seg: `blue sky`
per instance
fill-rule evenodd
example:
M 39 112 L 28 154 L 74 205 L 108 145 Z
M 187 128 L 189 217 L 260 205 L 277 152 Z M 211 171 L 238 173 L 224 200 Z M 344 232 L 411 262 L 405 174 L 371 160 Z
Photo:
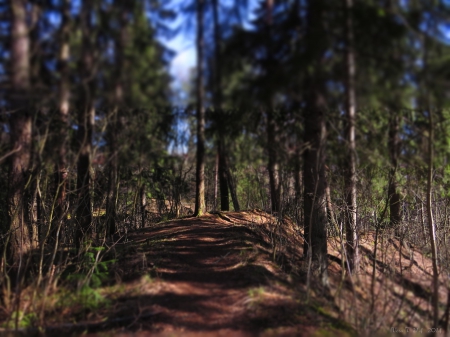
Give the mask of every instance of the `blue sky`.
M 181 83 L 189 79 L 189 72 L 191 68 L 195 67 L 196 61 L 195 34 L 187 34 L 186 32 L 182 32 L 170 40 L 162 40 L 163 43 L 177 53 L 172 60 L 170 66 L 170 72 L 173 77 L 175 82 Z M 254 10 L 257 7 L 259 0 L 251 0 L 250 3 L 249 16 L 246 23 L 250 22 L 253 16 Z M 180 23 L 184 18 L 180 16 L 173 24 L 174 27 L 180 24 Z

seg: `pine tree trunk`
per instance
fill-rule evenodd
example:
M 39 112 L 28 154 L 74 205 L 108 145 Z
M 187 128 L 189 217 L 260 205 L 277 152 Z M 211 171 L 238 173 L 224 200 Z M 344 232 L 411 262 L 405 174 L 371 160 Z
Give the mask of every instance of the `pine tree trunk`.
M 59 112 L 58 119 L 58 127 L 59 133 L 58 137 L 59 143 L 57 151 L 58 157 L 55 167 L 54 181 L 56 198 L 54 215 L 52 223 L 51 236 L 54 242 L 58 239 L 58 235 L 60 228 L 63 223 L 63 219 L 66 209 L 66 200 L 67 178 L 68 173 L 67 168 L 67 159 L 68 131 L 69 127 L 68 123 L 70 98 L 69 71 L 69 56 L 70 10 L 70 0 L 65 0 L 62 15 L 62 22 L 60 30 L 60 45 L 58 59 L 58 66 L 60 74 L 59 88 L 58 107 Z
M 429 122 L 430 124 L 429 129 L 428 150 L 429 154 L 428 161 L 427 184 L 427 216 L 429 235 L 431 247 L 433 276 L 433 296 L 432 300 L 433 312 L 433 326 L 438 328 L 439 312 L 439 283 L 438 260 L 436 233 L 436 228 L 433 217 L 432 204 L 432 192 L 433 170 L 433 164 L 434 158 L 433 147 L 434 133 L 433 116 L 432 112 L 428 110 L 429 116 Z
M 128 38 L 127 33 L 127 12 L 122 0 L 116 0 L 116 5 L 118 9 L 117 14 L 119 21 L 120 32 L 116 32 L 115 45 L 115 62 L 116 66 L 115 75 L 115 83 L 112 102 L 114 107 L 111 111 L 108 122 L 108 141 L 110 157 L 109 166 L 108 191 L 106 205 L 107 231 L 107 235 L 111 236 L 116 232 L 117 202 L 119 179 L 119 169 L 118 146 L 117 137 L 119 130 L 118 120 L 119 116 L 120 108 L 123 103 L 123 82 L 124 78 L 123 74 L 125 65 L 124 56 L 124 50 L 126 46 Z
M 112 121 L 109 122 L 115 126 L 110 126 L 110 134 L 108 138 L 110 151 L 110 155 L 108 183 L 108 191 L 106 203 L 107 234 L 107 236 L 111 237 L 115 234 L 116 230 L 116 221 L 117 213 L 116 209 L 117 203 L 118 170 L 118 161 L 117 144 L 115 134 L 115 127 L 116 122 L 117 110 L 113 109 L 116 110 L 111 114 Z
M 304 142 L 308 147 L 303 153 L 304 172 L 303 176 L 304 196 L 304 214 L 305 240 L 304 251 L 311 260 L 313 270 L 318 272 L 323 286 L 328 284 L 327 234 L 326 229 L 327 222 L 325 165 L 326 159 L 326 132 L 325 113 L 326 105 L 324 96 L 325 88 L 325 82 L 320 70 L 322 65 L 320 63 L 325 52 L 325 46 L 313 48 L 314 54 L 310 56 L 316 63 L 315 71 L 308 76 L 304 86 L 306 98 L 304 120 L 305 125 Z M 324 38 L 326 34 L 323 24 L 323 2 L 316 0 L 309 0 L 308 5 L 306 41 L 307 48 L 316 44 L 318 39 Z
M 10 237 L 9 255 L 13 261 L 19 263 L 21 257 L 31 249 L 31 240 L 28 226 L 25 222 L 25 213 L 27 209 L 25 204 L 24 189 L 29 171 L 32 134 L 32 119 L 27 102 L 29 98 L 30 80 L 29 40 L 26 13 L 27 0 L 11 0 L 11 57 L 11 107 L 14 111 L 10 118 L 10 130 L 12 147 L 16 152 L 10 157 L 11 163 L 9 177 L 8 202 L 8 210 Z
M 301 217 L 301 207 L 299 206 L 302 198 L 303 189 L 302 188 L 302 183 L 301 160 L 301 155 L 299 150 L 298 147 L 295 153 L 294 164 L 294 180 L 295 202 L 295 215 L 297 224 L 300 224 L 302 220 Z
M 356 178 L 356 142 L 355 138 L 356 120 L 356 106 L 355 83 L 355 64 L 353 29 L 352 10 L 353 12 L 353 0 L 345 0 L 345 14 L 346 49 L 345 53 L 346 67 L 346 106 L 347 134 L 346 136 L 348 144 L 347 167 L 346 171 L 345 184 L 347 208 L 345 221 L 346 239 L 346 248 L 349 267 L 352 272 L 359 270 L 359 247 L 357 225 L 357 221 Z
M 214 179 L 214 204 L 213 202 L 214 211 L 217 211 L 218 209 L 218 195 L 219 185 L 218 187 L 219 181 L 219 175 L 218 171 L 219 167 L 219 151 L 217 147 L 217 149 L 215 159 Z
M 39 146 L 37 142 L 32 141 L 30 149 L 29 178 L 29 183 L 24 195 L 27 208 L 25 214 L 25 221 L 29 227 L 32 249 L 37 248 L 39 241 L 38 237 L 39 225 L 44 221 L 40 217 L 41 213 L 38 193 L 39 187 L 39 180 L 41 167 L 40 156 L 36 155 L 36 151 Z M 28 12 L 29 20 L 28 26 L 30 27 L 28 34 L 30 43 L 30 68 L 29 74 L 30 78 L 30 88 L 34 88 L 29 94 L 30 108 L 40 93 L 34 89 L 39 87 L 43 57 L 40 47 L 40 37 L 41 31 L 39 23 L 42 13 L 42 3 L 34 2 L 29 4 Z
M 92 28 L 89 18 L 92 11 L 91 1 L 84 0 L 81 14 L 82 36 L 82 56 L 80 72 L 82 79 L 82 100 L 79 107 L 78 120 L 78 128 L 77 137 L 79 149 L 77 168 L 77 181 L 78 203 L 76 213 L 77 226 L 75 242 L 78 250 L 81 246 L 86 236 L 87 238 L 91 228 L 92 218 L 90 186 L 90 175 L 92 148 L 92 140 L 95 112 L 93 99 L 94 93 L 93 69 L 94 63 L 92 51 Z
M 433 273 L 432 277 L 433 291 L 432 297 L 433 319 L 433 327 L 439 328 L 439 281 L 438 258 L 438 251 L 436 235 L 436 226 L 433 219 L 432 198 L 432 194 L 434 151 L 434 118 L 431 106 L 429 89 L 431 82 L 429 68 L 429 52 L 430 42 L 427 34 L 423 33 L 422 37 L 423 47 L 423 68 L 422 89 L 423 87 L 422 97 L 425 113 L 428 114 L 429 125 L 428 150 L 427 184 L 426 199 L 426 207 L 428 228 L 432 260 L 432 267 Z
M 213 97 L 214 101 L 214 105 L 216 112 L 221 113 L 222 103 L 222 85 L 221 62 L 221 56 L 220 52 L 221 40 L 221 35 L 219 19 L 219 15 L 218 0 L 212 0 L 213 10 L 213 15 L 214 37 L 214 68 L 213 72 L 214 80 L 214 93 Z
M 230 192 L 232 200 L 234 210 L 236 211 L 240 211 L 240 207 L 237 196 L 236 189 L 236 185 L 233 178 L 227 161 L 225 157 L 225 165 L 227 177 L 228 185 Z
M 220 197 L 221 203 L 221 211 L 229 211 L 229 192 L 228 188 L 227 165 L 225 157 L 223 151 L 223 140 L 219 140 L 218 146 L 219 162 L 218 166 L 219 174 Z
M 276 123 L 274 117 L 273 94 L 269 92 L 267 103 L 267 125 L 266 129 L 267 135 L 268 157 L 268 168 L 271 203 L 271 208 L 272 212 L 279 212 L 280 208 L 280 185 L 278 159 L 276 145 Z M 271 41 L 273 18 L 273 10 L 274 0 L 266 0 L 266 19 L 267 49 L 266 70 L 268 75 L 271 76 L 275 70 L 273 66 L 274 62 L 273 55 L 273 47 Z
M 219 124 L 223 121 L 222 101 L 222 85 L 221 62 L 220 52 L 221 40 L 221 35 L 219 19 L 219 9 L 218 0 L 212 0 L 214 37 L 214 60 L 213 79 L 214 89 L 213 96 L 215 113 L 218 117 Z M 218 159 L 218 176 L 220 193 L 221 211 L 229 211 L 229 182 L 227 179 L 227 166 L 226 158 L 227 154 L 223 132 L 220 129 L 223 125 L 216 125 L 219 128 L 218 133 L 217 149 Z
M 196 155 L 197 159 L 196 164 L 196 188 L 195 209 L 194 216 L 202 216 L 206 212 L 205 195 L 205 178 L 204 174 L 205 168 L 205 158 L 204 160 L 205 152 L 205 137 L 204 133 L 205 125 L 205 115 L 203 107 L 203 52 L 204 48 L 203 29 L 204 0 L 197 0 L 197 61 L 197 71 L 196 94 L 196 105 L 197 127 L 197 151 Z
M 304 251 L 309 257 L 309 253 L 314 264 L 314 269 L 318 270 L 320 274 L 323 284 L 327 284 L 327 241 L 326 229 L 327 221 L 326 196 L 325 159 L 325 151 L 326 131 L 324 115 L 321 105 L 318 101 L 319 97 L 311 97 L 306 108 L 305 117 L 305 142 L 311 145 L 304 153 L 304 174 L 303 178 L 304 192 L 304 206 L 305 242 Z
M 277 152 L 275 144 L 276 143 L 275 136 L 275 122 L 273 116 L 273 112 L 270 107 L 267 115 L 268 115 L 267 135 L 269 160 L 268 161 L 268 167 L 270 188 L 271 204 L 271 208 L 272 212 L 279 212 L 280 208 L 280 191 L 279 166 L 277 160 Z

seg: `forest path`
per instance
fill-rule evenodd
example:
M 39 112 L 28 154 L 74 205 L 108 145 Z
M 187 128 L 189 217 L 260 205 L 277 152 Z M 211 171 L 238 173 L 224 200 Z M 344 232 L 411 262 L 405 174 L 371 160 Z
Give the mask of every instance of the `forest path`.
M 129 242 L 123 246 L 125 256 L 119 264 L 116 273 L 120 274 L 126 290 L 115 300 L 114 315 L 117 319 L 131 315 L 134 319 L 124 329 L 123 325 L 114 331 L 115 336 L 135 336 L 309 336 L 320 326 L 323 319 L 313 312 L 305 312 L 292 286 L 290 278 L 273 260 L 271 246 L 251 228 L 268 219 L 264 212 L 228 212 L 220 214 L 210 214 L 197 218 L 187 218 L 168 222 L 139 230 L 128 235 Z M 98 335 L 111 336 L 107 331 Z
M 296 308 L 295 295 L 289 288 L 286 276 L 270 259 L 270 247 L 255 236 L 253 231 L 243 224 L 239 213 L 228 213 L 224 218 L 212 213 L 199 218 L 189 218 L 173 221 L 137 231 L 128 236 L 128 258 L 120 264 L 126 268 L 123 272 L 124 280 L 130 278 L 140 290 L 137 295 L 120 299 L 116 314 L 120 316 L 134 314 L 137 320 L 133 324 L 136 335 L 187 336 L 255 336 L 259 335 L 272 336 L 310 335 L 310 328 L 303 327 L 301 333 L 295 325 Z M 141 275 L 152 275 L 147 277 Z

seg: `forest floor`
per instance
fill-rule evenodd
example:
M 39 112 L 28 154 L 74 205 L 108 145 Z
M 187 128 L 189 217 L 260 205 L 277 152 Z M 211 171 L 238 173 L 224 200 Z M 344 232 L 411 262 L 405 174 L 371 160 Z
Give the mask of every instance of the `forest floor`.
M 329 288 L 321 287 L 315 276 L 311 275 L 311 287 L 307 288 L 307 262 L 303 260 L 303 241 L 301 232 L 292 221 L 279 219 L 259 210 L 237 212 L 223 212 L 162 222 L 129 233 L 123 242 L 116 243 L 104 259 L 115 259 L 108 269 L 109 280 L 90 294 L 81 302 L 72 301 L 70 305 L 61 304 L 62 292 L 47 300 L 46 322 L 35 335 L 56 336 L 162 336 L 355 336 L 365 331 L 372 331 L 368 335 L 405 335 L 398 332 L 408 327 L 421 335 L 426 333 L 431 311 L 430 302 L 431 260 L 412 247 L 403 247 L 398 240 L 387 235 L 378 237 L 378 253 L 374 253 L 374 232 L 361 235 L 361 273 L 355 278 L 343 277 L 340 244 L 338 238 L 329 238 Z M 445 312 L 447 292 L 444 279 L 441 288 L 441 311 Z M 22 330 L 24 336 L 31 336 L 32 330 Z

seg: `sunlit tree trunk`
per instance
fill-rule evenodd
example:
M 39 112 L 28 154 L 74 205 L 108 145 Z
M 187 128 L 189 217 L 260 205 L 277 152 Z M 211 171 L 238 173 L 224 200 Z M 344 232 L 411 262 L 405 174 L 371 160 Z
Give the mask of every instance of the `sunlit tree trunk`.
M 346 240 L 346 248 L 349 267 L 352 272 L 359 270 L 359 249 L 357 225 L 356 219 L 357 215 L 356 185 L 357 181 L 356 174 L 356 142 L 355 138 L 356 120 L 356 106 L 355 83 L 355 62 L 352 13 L 353 9 L 353 0 L 345 0 L 345 32 L 346 48 L 345 52 L 346 74 L 346 112 L 347 130 L 346 135 L 348 151 L 346 163 L 347 167 L 345 173 L 345 184 L 347 208 L 345 220 Z
M 26 209 L 24 194 L 24 189 L 29 172 L 32 132 L 32 120 L 28 102 L 29 98 L 30 78 L 29 41 L 26 10 L 27 0 L 10 0 L 11 10 L 11 80 L 11 103 L 10 126 L 11 142 L 14 152 L 10 158 L 11 162 L 9 175 L 8 210 L 10 237 L 9 241 L 10 257 L 19 264 L 21 256 L 29 251 L 31 247 L 31 239 L 28 225 L 24 222 Z
M 58 230 L 62 224 L 64 215 L 66 208 L 66 195 L 67 177 L 68 173 L 67 168 L 67 157 L 68 135 L 68 124 L 70 101 L 69 66 L 69 60 L 70 48 L 69 44 L 70 24 L 70 0 L 64 0 L 62 12 L 62 21 L 60 29 L 60 43 L 58 57 L 58 67 L 60 75 L 58 105 L 58 128 L 59 132 L 57 154 L 57 161 L 55 168 L 54 180 L 56 197 L 55 207 L 51 233 L 53 240 L 57 239 Z
M 197 70 L 196 93 L 196 105 L 197 127 L 197 137 L 196 186 L 195 210 L 194 215 L 196 216 L 200 216 L 206 212 L 205 195 L 205 179 L 204 175 L 205 165 L 205 158 L 204 160 L 205 152 L 205 138 L 204 134 L 205 124 L 205 115 L 203 107 L 203 98 L 204 94 L 203 85 L 203 53 L 204 49 L 203 26 L 204 0 L 197 0 L 197 36 L 196 40 L 197 54 Z
M 90 191 L 90 175 L 92 148 L 92 138 L 94 123 L 95 112 L 94 105 L 94 80 L 93 71 L 94 63 L 93 46 L 91 41 L 93 32 L 90 20 L 90 16 L 93 9 L 91 0 L 84 0 L 82 6 L 81 16 L 82 38 L 82 53 L 80 67 L 80 72 L 82 84 L 81 93 L 82 98 L 79 106 L 77 139 L 79 147 L 77 169 L 77 185 L 78 203 L 76 213 L 77 228 L 76 229 L 76 242 L 77 248 L 80 248 L 84 239 L 88 234 L 91 228 L 92 220 L 91 200 Z
M 323 285 L 328 285 L 327 261 L 327 238 L 326 227 L 327 223 L 325 166 L 326 158 L 326 134 L 325 111 L 326 107 L 325 96 L 325 82 L 321 70 L 321 61 L 325 52 L 324 42 L 318 45 L 316 41 L 325 37 L 325 30 L 323 26 L 323 2 L 316 0 L 310 0 L 308 3 L 306 45 L 310 48 L 311 58 L 315 64 L 314 71 L 309 73 L 304 87 L 306 103 L 304 117 L 305 124 L 304 141 L 307 147 L 303 154 L 304 172 L 303 176 L 304 196 L 304 214 L 305 240 L 304 251 L 311 260 L 313 269 L 319 273 Z

